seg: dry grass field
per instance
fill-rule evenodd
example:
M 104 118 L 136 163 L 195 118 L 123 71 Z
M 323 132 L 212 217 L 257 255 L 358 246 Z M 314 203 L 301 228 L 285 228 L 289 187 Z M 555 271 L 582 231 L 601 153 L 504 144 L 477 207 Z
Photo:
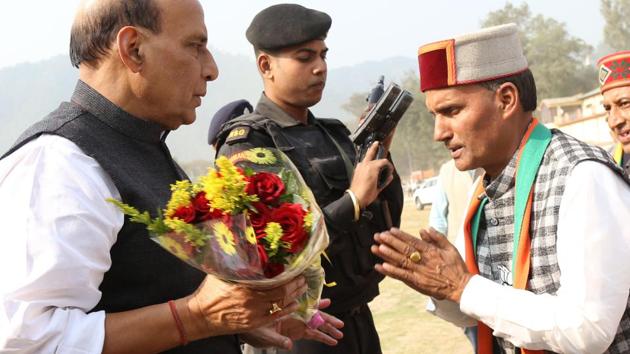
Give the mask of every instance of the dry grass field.
M 373 312 L 376 326 L 380 336 L 384 354 L 473 354 L 472 348 L 461 329 L 450 324 L 425 311 L 426 297 L 412 290 L 402 283 L 392 279 L 387 278 L 380 284 L 381 294 L 369 305 Z M 422 211 L 416 211 L 410 199 L 404 205 L 401 229 L 415 235 L 421 227 L 425 227 L 428 223 L 429 207 Z

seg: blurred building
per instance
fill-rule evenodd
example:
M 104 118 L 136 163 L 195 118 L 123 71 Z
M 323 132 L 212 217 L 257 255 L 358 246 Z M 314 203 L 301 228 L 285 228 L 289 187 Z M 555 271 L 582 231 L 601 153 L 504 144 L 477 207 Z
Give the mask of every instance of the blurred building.
M 570 135 L 585 142 L 608 149 L 613 143 L 606 120 L 606 113 L 602 104 L 602 97 L 598 88 L 586 93 L 574 95 L 574 96 L 545 99 L 541 100 L 538 110 L 538 117 L 548 128 L 557 128 Z

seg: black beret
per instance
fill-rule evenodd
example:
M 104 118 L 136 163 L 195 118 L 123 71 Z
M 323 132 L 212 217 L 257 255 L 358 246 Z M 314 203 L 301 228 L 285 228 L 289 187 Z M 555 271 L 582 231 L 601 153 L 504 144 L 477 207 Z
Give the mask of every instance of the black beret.
M 227 104 L 218 110 L 212 118 L 209 129 L 208 134 L 208 143 L 211 145 L 216 142 L 218 132 L 221 130 L 222 125 L 232 119 L 242 115 L 254 111 L 252 106 L 245 98 L 240 100 L 234 101 Z M 249 112 L 245 111 L 248 110 Z
M 275 50 L 295 45 L 317 39 L 324 39 L 331 25 L 332 20 L 328 14 L 315 10 L 306 8 L 300 5 L 294 4 L 279 4 L 268 7 L 257 14 L 252 21 L 246 32 L 246 36 L 249 42 L 257 49 Z

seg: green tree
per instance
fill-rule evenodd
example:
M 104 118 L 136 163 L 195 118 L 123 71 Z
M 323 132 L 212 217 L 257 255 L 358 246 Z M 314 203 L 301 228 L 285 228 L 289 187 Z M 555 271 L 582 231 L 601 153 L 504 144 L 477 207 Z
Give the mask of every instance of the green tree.
M 601 0 L 601 11 L 606 23 L 604 29 L 604 42 L 614 51 L 630 49 L 630 0 Z
M 511 22 L 516 23 L 519 29 L 521 42 L 531 70 L 536 80 L 539 101 L 545 98 L 568 96 L 589 91 L 596 87 L 596 70 L 588 61 L 594 49 L 582 40 L 572 36 L 567 32 L 565 24 L 544 16 L 532 14 L 526 2 L 519 6 L 515 6 L 508 2 L 503 8 L 489 13 L 481 23 L 482 27 L 487 27 Z

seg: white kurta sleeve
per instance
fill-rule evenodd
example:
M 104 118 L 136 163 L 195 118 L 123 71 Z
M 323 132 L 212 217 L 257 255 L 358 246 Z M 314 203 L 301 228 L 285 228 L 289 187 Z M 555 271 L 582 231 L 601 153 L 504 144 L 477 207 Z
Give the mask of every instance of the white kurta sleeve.
M 577 165 L 569 176 L 560 206 L 557 234 L 557 255 L 561 274 L 559 291 L 554 295 L 547 294 L 537 295 L 530 292 L 500 285 L 476 275 L 464 290 L 460 305 L 462 312 L 481 320 L 492 328 L 495 336 L 503 337 L 517 346 L 532 349 L 543 349 L 565 353 L 601 353 L 609 347 L 614 337 L 628 300 L 630 284 L 630 232 L 627 223 L 630 218 L 630 187 L 608 168 L 599 163 L 586 161 Z
M 109 252 L 124 221 L 123 216 L 114 206 L 107 202 L 106 198 L 121 198 L 110 178 L 94 159 L 87 156 L 72 142 L 58 136 L 42 136 L 24 146 L 0 162 L 0 221 L 2 236 L 0 240 L 0 269 L 3 269 L 0 284 L 0 351 L 27 353 L 101 353 L 104 339 L 104 312 L 87 313 L 97 304 L 101 297 L 99 286 L 111 263 Z

